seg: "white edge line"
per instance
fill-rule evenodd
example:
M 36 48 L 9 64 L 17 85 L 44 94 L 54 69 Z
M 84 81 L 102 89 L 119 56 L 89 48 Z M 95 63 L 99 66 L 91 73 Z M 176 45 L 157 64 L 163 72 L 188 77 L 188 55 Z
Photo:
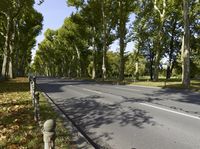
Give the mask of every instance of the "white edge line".
M 82 88 L 83 90 L 95 93 L 100 94 L 102 94 L 102 92 L 97 91 L 88 89 L 86 88 Z
M 184 116 L 196 119 L 200 120 L 200 117 L 195 116 L 183 113 L 171 110 L 159 107 L 149 104 L 145 103 L 139 103 L 142 105 L 150 107 L 161 110 L 173 113 Z

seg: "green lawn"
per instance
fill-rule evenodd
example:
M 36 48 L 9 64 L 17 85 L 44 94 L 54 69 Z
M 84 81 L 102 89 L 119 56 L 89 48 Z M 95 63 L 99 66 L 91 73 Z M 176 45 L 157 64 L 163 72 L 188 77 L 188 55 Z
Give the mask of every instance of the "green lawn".
M 125 83 L 129 84 L 134 85 L 151 86 L 155 87 L 170 88 L 179 88 L 179 89 L 183 88 L 181 81 L 182 80 L 175 79 L 167 80 L 167 81 L 164 79 L 162 79 L 156 82 L 154 81 L 145 80 L 137 81 L 133 82 L 135 81 L 128 81 Z M 200 91 L 200 80 L 191 80 L 190 89 L 194 91 Z
M 141 77 L 140 80 L 137 81 L 132 79 L 133 78 L 126 78 L 124 81 L 120 82 L 116 79 L 107 79 L 104 81 L 101 80 L 103 79 L 97 79 L 96 81 L 99 83 L 116 84 L 121 84 L 136 85 L 147 86 L 156 87 L 167 88 L 171 88 L 182 89 L 183 87 L 181 81 L 181 79 L 173 78 L 169 80 L 165 81 L 167 80 L 164 78 L 159 79 L 159 81 L 151 81 L 150 82 L 149 77 Z M 190 90 L 195 91 L 199 91 L 200 93 L 200 80 L 196 80 L 198 79 L 194 80 L 191 80 L 190 89 Z
M 33 115 L 33 109 L 30 96 L 28 78 L 18 78 L 8 81 L 0 82 L 0 148 L 13 149 L 39 149 L 43 148 L 43 138 L 42 134 L 41 129 L 38 125 L 34 120 Z M 65 127 L 64 129 L 63 123 L 61 118 L 58 118 L 58 116 L 53 110 L 49 104 L 44 97 L 40 94 L 40 106 L 41 120 L 43 124 L 45 120 L 52 118 L 56 120 L 57 125 L 56 130 L 57 135 L 56 142 L 56 148 L 61 149 L 74 148 L 70 144 L 70 136 Z

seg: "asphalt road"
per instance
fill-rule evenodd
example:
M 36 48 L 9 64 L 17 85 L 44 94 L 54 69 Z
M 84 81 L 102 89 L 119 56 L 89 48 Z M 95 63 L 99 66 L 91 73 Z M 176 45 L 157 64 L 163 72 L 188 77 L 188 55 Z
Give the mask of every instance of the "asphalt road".
M 81 81 L 73 81 L 61 79 L 55 79 L 39 78 L 37 82 L 42 90 L 48 94 L 85 132 L 89 136 L 98 144 L 105 148 L 124 149 L 200 149 L 200 94 L 184 90 L 184 91 L 168 89 L 154 88 L 135 86 L 114 85 L 96 84 L 95 82 Z

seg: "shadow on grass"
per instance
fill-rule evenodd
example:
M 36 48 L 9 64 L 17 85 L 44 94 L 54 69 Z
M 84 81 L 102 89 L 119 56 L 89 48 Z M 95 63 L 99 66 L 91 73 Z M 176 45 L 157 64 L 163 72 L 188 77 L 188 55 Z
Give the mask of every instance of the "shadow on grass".
M 22 147 L 34 149 L 43 148 L 43 137 L 41 129 L 38 125 L 39 124 L 34 121 L 34 113 L 32 105 L 31 100 L 25 100 L 21 102 L 20 102 L 4 104 L 2 106 L 6 112 L 4 112 L 2 116 L 0 118 L 0 126 L 2 129 L 3 136 L 6 136 L 7 139 L 4 140 L 2 144 L 0 141 L 0 148 L 22 148 Z M 43 124 L 45 120 L 50 119 L 55 119 L 57 123 L 58 126 L 62 125 L 62 121 L 60 120 L 55 112 L 53 112 L 51 107 L 47 104 L 45 100 L 40 101 L 40 117 Z M 69 144 L 70 143 L 65 141 L 70 139 L 66 139 L 69 135 L 64 127 L 56 127 L 57 137 L 56 141 L 56 145 L 58 146 L 63 143 L 63 139 L 65 142 L 64 147 L 65 149 Z
M 41 129 L 38 125 L 34 120 L 34 113 L 31 98 L 30 100 L 29 85 L 27 78 L 17 78 L 12 80 L 6 81 L 1 81 L 0 84 L 0 138 L 0 148 L 12 149 L 17 148 L 27 148 L 36 149 L 43 148 L 43 138 Z M 58 117 L 47 102 L 40 95 L 40 115 L 42 123 L 48 119 L 56 119 L 58 127 L 56 131 L 58 138 L 56 141 L 56 145 L 59 147 L 68 148 L 69 142 L 67 145 L 66 137 L 70 137 L 69 136 L 67 131 L 62 125 L 61 119 L 57 119 Z
M 3 127 L 3 135 L 7 137 L 7 138 L 0 147 L 5 148 L 19 148 L 23 146 L 23 147 L 34 148 L 42 148 L 43 143 L 42 139 L 40 139 L 42 136 L 40 130 L 37 125 L 33 119 L 33 109 L 30 105 L 30 102 L 31 101 L 27 100 L 19 103 L 14 103 L 2 106 L 6 109 L 7 112 L 4 112 L 0 119 L 0 126 Z M 37 142 L 37 146 L 35 145 L 35 141 Z
M 29 83 L 27 82 L 17 82 L 3 81 L 5 82 L 0 82 L 0 93 L 16 92 L 22 92 L 29 91 Z

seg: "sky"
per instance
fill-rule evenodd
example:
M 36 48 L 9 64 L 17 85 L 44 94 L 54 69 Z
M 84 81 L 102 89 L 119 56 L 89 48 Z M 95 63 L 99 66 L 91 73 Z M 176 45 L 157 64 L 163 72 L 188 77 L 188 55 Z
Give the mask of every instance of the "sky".
M 34 57 L 37 49 L 38 43 L 40 43 L 44 38 L 44 33 L 48 28 L 53 29 L 57 29 L 61 27 L 66 17 L 69 17 L 72 12 L 75 12 L 75 8 L 73 7 L 68 7 L 66 1 L 67 0 L 46 0 L 40 5 L 35 4 L 34 7 L 38 12 L 42 13 L 43 17 L 43 28 L 40 35 L 36 38 L 37 42 L 35 47 L 33 48 L 32 53 L 32 57 Z M 116 50 L 119 49 L 119 43 L 120 42 L 116 41 L 109 47 L 114 51 L 118 51 Z M 128 43 L 127 46 L 126 51 L 132 51 L 133 47 L 133 43 Z M 134 16 L 131 16 L 130 20 L 134 19 Z
M 38 12 L 42 13 L 43 17 L 43 28 L 40 35 L 36 38 L 37 42 L 36 45 L 32 51 L 32 54 L 33 58 L 37 49 L 38 43 L 40 43 L 44 38 L 44 33 L 48 28 L 53 29 L 57 29 L 62 26 L 63 23 L 65 18 L 70 16 L 71 13 L 75 11 L 76 10 L 72 7 L 68 7 L 66 1 L 67 0 L 45 0 L 44 3 L 43 3 L 40 5 L 35 4 L 34 7 Z

